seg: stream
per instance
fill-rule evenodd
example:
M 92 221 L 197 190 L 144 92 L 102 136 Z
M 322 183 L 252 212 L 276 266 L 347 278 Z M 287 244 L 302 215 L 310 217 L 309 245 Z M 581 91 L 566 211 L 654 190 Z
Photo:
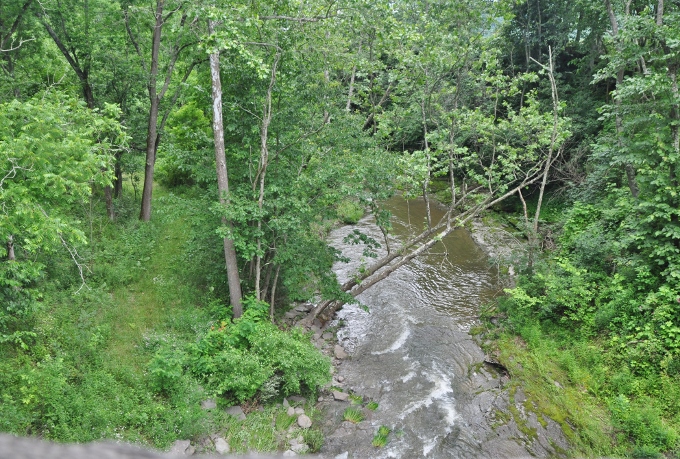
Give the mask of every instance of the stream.
M 449 458 L 544 457 L 553 456 L 569 448 L 558 424 L 549 419 L 540 424 L 535 415 L 523 406 L 524 397 L 520 388 L 510 397 L 507 389 L 508 377 L 484 362 L 485 354 L 468 332 L 477 323 L 480 307 L 502 293 L 496 270 L 489 264 L 484 251 L 477 246 L 467 231 L 460 229 L 446 238 L 426 255 L 412 261 L 358 297 L 369 313 L 357 305 L 347 305 L 337 313 L 334 323 L 344 325 L 338 329 L 338 340 L 351 357 L 338 363 L 333 385 L 379 403 L 375 412 L 364 408 L 366 419 L 358 424 L 341 421 L 348 402 L 325 401 L 322 405 L 327 414 L 326 441 L 321 453 L 323 458 Z M 362 256 L 364 247 L 343 242 L 346 236 L 357 229 L 382 243 L 382 235 L 370 216 L 355 224 L 332 231 L 330 242 L 352 261 L 335 264 L 334 269 L 340 281 L 344 281 L 363 263 L 370 264 L 371 260 Z M 385 204 L 392 213 L 392 247 L 425 226 L 426 212 L 423 201 L 408 201 L 396 196 Z M 381 425 L 391 428 L 386 447 L 378 448 L 372 445 L 373 436 Z M 433 221 L 444 213 L 433 206 Z M 511 402 L 517 407 L 515 416 L 508 414 Z

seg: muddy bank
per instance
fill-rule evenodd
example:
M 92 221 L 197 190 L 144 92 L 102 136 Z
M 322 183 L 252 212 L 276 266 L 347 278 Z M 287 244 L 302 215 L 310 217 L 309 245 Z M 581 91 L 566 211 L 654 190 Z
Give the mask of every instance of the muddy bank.
M 337 401 L 327 392 L 319 406 L 327 411 L 322 457 L 370 458 L 543 457 L 558 455 L 569 447 L 558 425 L 550 419 L 539 418 L 526 406 L 522 392 L 512 387 L 502 367 L 495 366 L 469 332 L 476 325 L 479 307 L 502 292 L 496 269 L 488 263 L 487 254 L 477 246 L 466 230 L 455 232 L 429 254 L 400 269 L 387 279 L 361 295 L 358 299 L 370 312 L 357 305 L 348 305 L 338 312 L 334 325 L 342 325 L 337 334 L 339 343 L 349 354 L 348 359 L 336 360 L 337 368 L 332 389 L 354 394 L 353 403 L 366 419 L 357 423 L 343 421 L 343 414 L 352 401 Z M 331 243 L 353 261 L 334 267 L 341 281 L 369 260 L 362 258 L 363 247 L 345 244 L 342 240 L 355 228 L 379 240 L 380 234 L 368 217 L 355 226 L 339 228 L 331 236 Z M 388 203 L 392 212 L 395 238 L 404 238 L 422 225 L 424 214 L 423 203 L 404 201 L 397 197 Z M 384 447 L 377 447 L 372 444 L 380 425 L 391 429 Z M 368 402 L 378 404 L 375 410 L 369 409 Z

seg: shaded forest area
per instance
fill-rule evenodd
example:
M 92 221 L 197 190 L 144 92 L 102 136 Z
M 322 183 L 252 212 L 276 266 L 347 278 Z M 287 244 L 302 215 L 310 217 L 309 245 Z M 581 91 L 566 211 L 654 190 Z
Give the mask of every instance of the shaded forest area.
M 0 430 L 66 441 L 118 438 L 166 448 L 174 439 L 201 435 L 234 422 L 199 409 L 205 396 L 218 396 L 221 403 L 262 403 L 289 394 L 315 390 L 330 379 L 330 365 L 300 330 L 282 330 L 273 322 L 294 302 L 316 301 L 308 319 L 331 317 L 334 310 L 476 217 L 491 212 L 511 221 L 525 248 L 505 263 L 519 274 L 514 289 L 485 311 L 484 339 L 528 397 L 527 408 L 559 421 L 574 446 L 573 456 L 676 457 L 680 448 L 680 244 L 678 166 L 680 159 L 680 95 L 678 89 L 680 14 L 677 3 L 599 0 L 453 1 L 331 1 L 247 2 L 207 1 L 4 0 L 0 6 L 0 307 Z M 380 242 L 359 234 L 354 242 L 366 245 L 367 265 L 355 278 L 340 286 L 330 268 L 341 256 L 323 240 L 334 224 L 355 222 L 369 211 L 385 236 Z M 390 247 L 390 216 L 380 204 L 396 192 L 449 206 L 442 220 L 425 219 L 422 233 L 398 247 Z M 271 426 L 287 428 L 293 420 L 271 408 L 248 433 L 234 426 L 233 449 L 276 450 L 279 446 Z M 385 243 L 388 254 L 379 260 L 371 249 Z

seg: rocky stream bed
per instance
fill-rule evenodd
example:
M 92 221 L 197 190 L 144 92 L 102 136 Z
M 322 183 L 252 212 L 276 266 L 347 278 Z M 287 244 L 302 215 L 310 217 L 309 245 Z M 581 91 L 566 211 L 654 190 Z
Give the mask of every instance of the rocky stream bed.
M 504 369 L 485 353 L 469 331 L 478 322 L 479 308 L 502 292 L 497 272 L 486 253 L 464 229 L 448 237 L 428 255 L 415 260 L 357 298 L 370 312 L 358 305 L 346 305 L 329 324 L 316 323 L 314 328 L 316 344 L 334 357 L 335 372 L 332 384 L 322 396 L 318 404 L 326 413 L 323 429 L 327 439 L 320 453 L 323 458 L 506 458 L 563 456 L 569 446 L 558 424 L 545 416 L 537 416 L 526 403 L 522 390 L 512 385 Z M 380 241 L 380 233 L 368 216 L 356 225 L 341 227 L 331 234 L 331 241 L 351 262 L 337 264 L 334 268 L 341 282 L 363 263 L 371 263 L 362 256 L 363 248 L 343 241 L 356 228 Z M 425 216 L 424 203 L 395 198 L 388 204 L 392 213 L 395 239 L 403 238 L 422 226 Z M 352 405 L 365 418 L 357 422 L 345 421 L 345 412 Z M 390 431 L 383 446 L 374 446 L 375 436 L 382 425 Z M 477 243 L 490 244 L 493 234 L 481 232 L 477 236 Z M 488 245 L 485 250 L 498 252 L 501 248 Z M 337 330 L 336 339 L 325 327 Z

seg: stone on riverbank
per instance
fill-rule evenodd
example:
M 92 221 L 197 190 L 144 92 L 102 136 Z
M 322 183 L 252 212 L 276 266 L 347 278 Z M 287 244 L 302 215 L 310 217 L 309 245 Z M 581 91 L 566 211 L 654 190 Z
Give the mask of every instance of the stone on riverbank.
M 335 345 L 334 350 L 334 354 L 335 358 L 342 360 L 347 358 L 348 356 L 343 347 L 339 345 Z
M 168 454 L 179 455 L 183 455 L 190 456 L 195 453 L 195 448 L 191 445 L 189 440 L 177 440 L 173 443 L 172 447 Z
M 224 411 L 228 414 L 235 417 L 239 420 L 243 420 L 247 419 L 245 414 L 240 406 L 231 406 L 233 407 L 229 407 Z
M 228 454 L 230 451 L 230 447 L 228 443 L 224 438 L 220 437 L 219 437 L 214 440 L 215 449 L 218 454 L 223 454 L 221 455 Z
M 338 401 L 347 401 L 349 397 L 349 394 L 347 393 L 337 391 L 333 391 L 332 393 L 335 400 Z
M 311 420 L 307 415 L 303 414 L 298 417 L 297 422 L 300 427 L 304 429 L 310 428 L 312 424 Z

